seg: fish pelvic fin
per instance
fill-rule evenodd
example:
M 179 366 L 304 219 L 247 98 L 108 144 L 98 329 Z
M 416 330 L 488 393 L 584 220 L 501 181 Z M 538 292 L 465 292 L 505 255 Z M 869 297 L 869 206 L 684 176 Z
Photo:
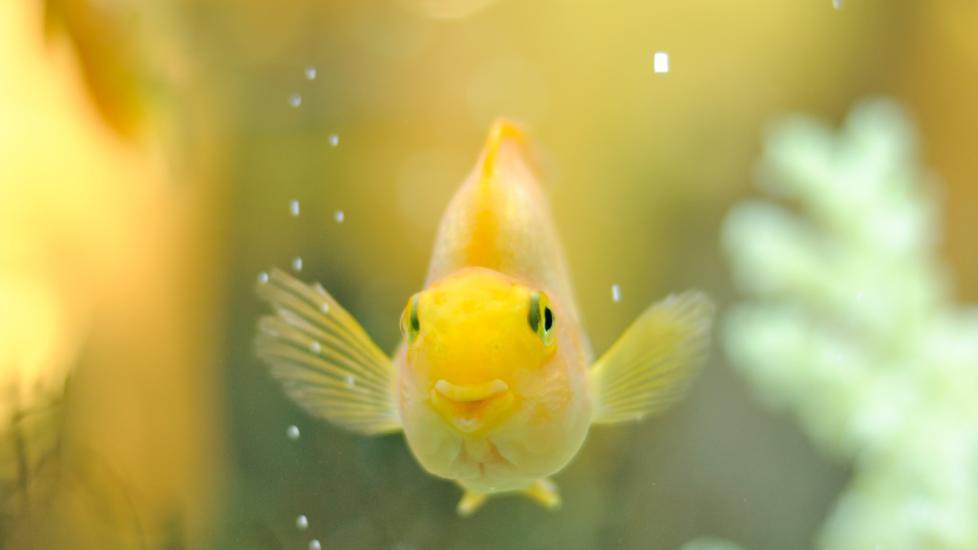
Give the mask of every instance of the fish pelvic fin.
M 522 492 L 525 495 L 545 508 L 553 510 L 560 507 L 562 503 L 557 486 L 553 481 L 548 478 L 542 478 L 535 481 Z
M 460 517 L 469 517 L 481 508 L 488 498 L 488 494 L 469 490 L 465 490 L 457 505 L 456 511 Z
M 562 504 L 558 489 L 555 483 L 548 478 L 540 478 L 518 492 L 546 508 L 553 510 L 558 509 Z M 490 494 L 469 489 L 464 489 L 464 493 L 457 506 L 457 513 L 462 517 L 469 517 L 481 508 L 489 498 Z

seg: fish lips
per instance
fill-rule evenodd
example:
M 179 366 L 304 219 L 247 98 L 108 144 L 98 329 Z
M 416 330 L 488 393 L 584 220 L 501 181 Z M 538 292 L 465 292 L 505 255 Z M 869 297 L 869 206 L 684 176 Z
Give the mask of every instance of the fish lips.
M 468 385 L 456 385 L 442 379 L 436 382 L 430 392 L 429 397 L 432 408 L 451 426 L 463 434 L 471 434 L 491 428 L 507 417 L 514 407 L 517 398 L 504 381 L 497 379 L 482 384 Z

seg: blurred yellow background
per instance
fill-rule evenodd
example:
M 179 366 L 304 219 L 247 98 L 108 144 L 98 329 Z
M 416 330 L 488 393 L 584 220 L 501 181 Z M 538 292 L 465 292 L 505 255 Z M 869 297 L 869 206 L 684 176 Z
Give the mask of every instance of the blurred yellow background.
M 498 499 L 469 521 L 453 515 L 457 489 L 420 471 L 397 436 L 365 441 L 308 418 L 288 402 L 252 354 L 251 339 L 260 307 L 251 292 L 258 272 L 303 258 L 302 278 L 320 280 L 387 350 L 394 348 L 402 302 L 421 285 L 440 211 L 471 166 L 492 119 L 506 114 L 530 128 L 588 328 L 599 353 L 647 304 L 673 290 L 701 286 L 724 304 L 732 295 L 718 244 L 718 228 L 731 203 L 752 193 L 752 171 L 766 124 L 787 112 L 804 111 L 838 122 L 855 100 L 883 94 L 903 102 L 921 129 L 924 161 L 941 177 L 945 209 L 945 253 L 963 300 L 978 301 L 978 106 L 978 5 L 967 0 L 847 0 L 836 10 L 831 0 L 732 2 L 717 1 L 600 3 L 579 1 L 399 0 L 344 2 L 16 0 L 0 5 L 0 421 L 6 426 L 0 446 L 0 546 L 15 548 L 305 548 L 316 537 L 328 548 L 675 548 L 701 533 L 722 536 L 751 548 L 806 548 L 846 477 L 844 466 L 821 459 L 789 421 L 763 412 L 718 350 L 688 399 L 668 415 L 637 426 L 595 431 L 574 463 L 558 477 L 566 501 L 562 512 L 549 513 L 519 499 Z M 670 72 L 652 72 L 655 51 L 669 53 Z M 298 442 L 284 436 L 291 423 L 302 429 Z M 308 530 L 294 527 L 298 514 L 309 516 Z M 611 301 L 612 284 L 621 285 L 622 302 Z M 32 422 L 53 400 L 55 413 Z M 301 203 L 301 216 L 289 215 L 293 198 Z

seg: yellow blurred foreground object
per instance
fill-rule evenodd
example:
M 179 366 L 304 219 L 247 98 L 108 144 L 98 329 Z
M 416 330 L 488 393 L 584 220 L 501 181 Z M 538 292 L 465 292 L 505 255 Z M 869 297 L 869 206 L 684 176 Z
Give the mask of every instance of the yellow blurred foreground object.
M 4 493 L 0 510 L 12 528 L 0 530 L 0 543 L 13 548 L 137 548 L 196 541 L 210 511 L 215 455 L 212 354 L 213 306 L 211 243 L 199 228 L 210 190 L 201 179 L 172 183 L 190 171 L 173 163 L 164 133 L 147 118 L 125 119 L 126 108 L 113 116 L 93 102 L 93 89 L 118 89 L 119 82 L 85 82 L 81 65 L 90 79 L 108 78 L 99 65 L 111 62 L 103 55 L 90 55 L 73 26 L 58 27 L 46 38 L 42 3 L 18 0 L 0 5 L 0 204 L 0 444 L 3 482 L 16 490 Z M 137 41 L 134 30 L 107 26 L 106 18 L 87 18 L 88 32 Z M 72 2 L 76 16 L 87 4 Z M 146 109 L 157 107 L 138 97 Z M 69 371 L 68 394 L 62 397 Z

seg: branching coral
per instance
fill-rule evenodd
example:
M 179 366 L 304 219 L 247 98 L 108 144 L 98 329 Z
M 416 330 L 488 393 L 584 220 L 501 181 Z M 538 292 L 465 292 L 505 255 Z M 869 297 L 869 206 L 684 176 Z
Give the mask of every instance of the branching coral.
M 750 297 L 727 315 L 723 336 L 730 359 L 770 405 L 792 411 L 816 445 L 833 456 L 853 462 L 853 476 L 821 533 L 820 547 L 836 549 L 909 548 L 977 548 L 978 540 L 978 309 L 954 306 L 936 254 L 939 210 L 931 179 L 919 166 L 914 131 L 897 105 L 878 100 L 855 108 L 839 135 L 813 121 L 800 118 L 787 120 L 770 134 L 759 174 L 763 190 L 790 206 L 755 200 L 736 207 L 725 222 L 723 239 L 738 289 Z

